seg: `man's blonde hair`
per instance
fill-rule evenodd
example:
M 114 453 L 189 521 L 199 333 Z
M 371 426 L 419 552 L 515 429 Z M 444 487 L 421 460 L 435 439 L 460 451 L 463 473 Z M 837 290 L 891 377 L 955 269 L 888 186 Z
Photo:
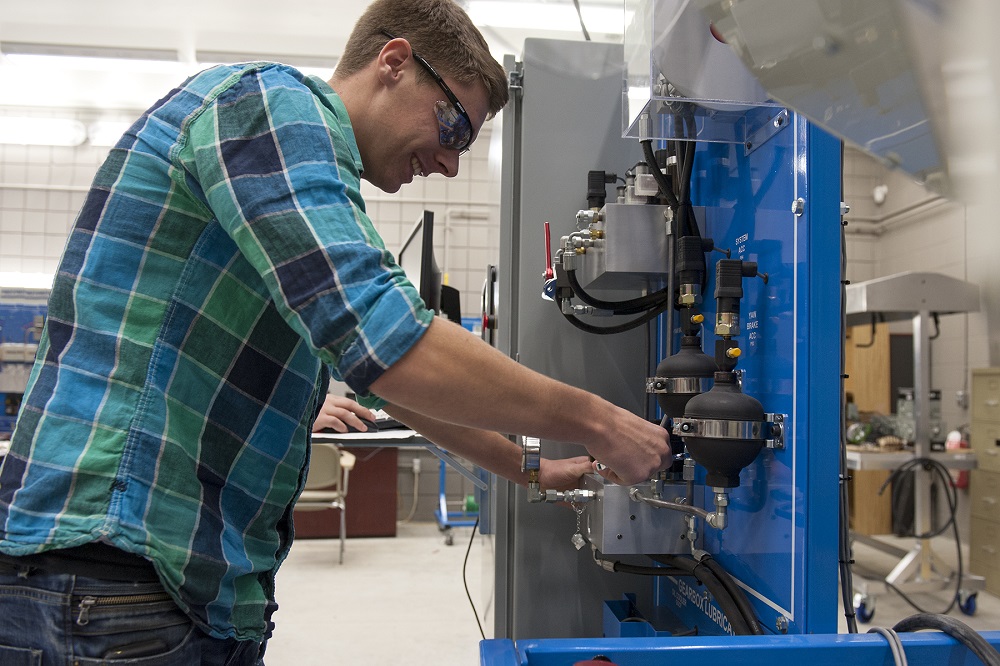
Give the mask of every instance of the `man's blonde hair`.
M 365 11 L 353 29 L 337 66 L 336 72 L 337 78 L 346 78 L 366 67 L 380 52 L 389 39 L 384 33 L 408 40 L 415 52 L 424 58 L 443 76 L 448 76 L 466 85 L 481 83 L 487 92 L 490 117 L 494 115 L 508 102 L 507 77 L 502 67 L 491 55 L 486 41 L 463 9 L 452 0 L 375 0 Z M 418 66 L 419 76 L 431 82 L 431 77 Z

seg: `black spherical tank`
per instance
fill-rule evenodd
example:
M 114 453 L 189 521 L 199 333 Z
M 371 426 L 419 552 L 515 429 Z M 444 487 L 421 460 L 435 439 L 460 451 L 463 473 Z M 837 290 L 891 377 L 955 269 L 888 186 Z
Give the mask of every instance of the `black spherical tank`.
M 762 435 L 759 439 L 720 438 L 683 435 L 688 452 L 693 459 L 707 470 L 706 485 L 713 487 L 730 488 L 739 487 L 739 472 L 755 459 L 765 443 Z M 687 402 L 684 417 L 690 419 L 755 422 L 764 422 L 765 414 L 761 403 L 752 397 L 742 393 L 735 372 L 717 372 L 714 376 L 714 385 L 710 391 L 694 397 Z
M 680 348 L 677 353 L 662 360 L 657 366 L 656 373 L 658 378 L 679 379 L 711 379 L 719 369 L 715 359 L 702 351 L 699 336 L 682 336 Z M 702 392 L 699 390 L 685 391 L 661 392 L 656 394 L 657 401 L 664 414 L 673 418 L 684 414 L 688 401 Z

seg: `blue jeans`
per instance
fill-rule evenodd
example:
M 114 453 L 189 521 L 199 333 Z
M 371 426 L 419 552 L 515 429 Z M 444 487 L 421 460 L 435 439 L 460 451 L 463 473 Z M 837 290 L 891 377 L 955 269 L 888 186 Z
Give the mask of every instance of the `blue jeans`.
M 29 575 L 0 574 L 0 663 L 4 666 L 64 666 L 69 663 L 76 665 L 183 666 L 206 664 L 225 666 L 263 666 L 263 643 L 213 638 L 196 627 L 169 597 L 158 583 L 115 582 L 64 574 L 33 573 Z

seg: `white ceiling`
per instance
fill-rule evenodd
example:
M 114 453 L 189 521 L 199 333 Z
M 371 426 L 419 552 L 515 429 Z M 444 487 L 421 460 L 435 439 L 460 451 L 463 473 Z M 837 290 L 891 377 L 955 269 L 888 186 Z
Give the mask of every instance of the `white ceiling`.
M 0 0 L 0 49 L 9 54 L 13 44 L 54 45 L 128 50 L 155 49 L 176 53 L 177 62 L 134 67 L 132 72 L 106 68 L 103 57 L 72 60 L 48 57 L 18 60 L 16 56 L 0 56 L 0 107 L 67 107 L 91 109 L 143 109 L 190 73 L 199 69 L 197 51 L 215 51 L 233 55 L 229 60 L 271 57 L 299 65 L 311 59 L 327 74 L 346 41 L 352 26 L 368 4 L 363 0 L 293 0 L 283 3 L 261 0 L 173 0 L 169 2 L 148 2 L 132 0 Z M 553 37 L 582 40 L 582 32 L 570 22 L 568 31 L 556 31 L 539 24 L 520 28 L 480 26 L 498 60 L 506 53 L 519 54 L 525 37 Z M 517 8 L 518 0 L 507 0 L 515 7 L 507 17 L 530 23 L 532 16 L 541 16 L 537 4 L 575 15 L 572 0 L 535 0 L 535 8 Z M 611 21 L 601 25 L 587 25 L 593 39 L 621 41 L 622 24 Z M 623 0 L 581 0 L 585 17 L 596 8 L 623 13 Z

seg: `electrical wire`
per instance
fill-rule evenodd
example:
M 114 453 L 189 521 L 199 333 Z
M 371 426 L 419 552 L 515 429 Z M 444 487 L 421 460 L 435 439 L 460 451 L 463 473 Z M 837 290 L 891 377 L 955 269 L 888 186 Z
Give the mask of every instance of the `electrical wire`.
M 586 41 L 591 41 L 591 38 L 583 20 L 581 8 L 579 0 L 573 0 L 573 2 L 577 12 L 583 34 Z
M 420 474 L 414 472 L 414 477 L 412 497 L 411 508 L 408 514 L 401 522 L 401 524 L 406 524 L 411 521 L 415 514 L 418 502 L 419 482 Z
M 878 627 L 874 627 L 869 629 L 868 633 L 875 633 L 884 637 L 888 643 L 892 654 L 895 666 L 908 666 L 908 664 L 900 638 L 895 630 Z
M 870 339 L 867 343 L 863 344 L 855 342 L 855 348 L 860 349 L 873 347 L 876 341 L 877 321 L 878 313 L 870 313 L 871 329 Z
M 853 603 L 853 573 L 851 567 L 853 560 L 850 546 L 849 499 L 847 458 L 846 413 L 844 382 L 847 376 L 845 367 L 846 357 L 846 267 L 847 263 L 846 222 L 842 221 L 841 228 L 841 326 L 840 402 L 839 485 L 839 532 L 838 547 L 839 579 L 844 612 L 849 633 L 858 633 L 857 621 Z M 843 163 L 844 145 L 841 141 L 841 163 Z M 841 190 L 841 200 L 843 200 L 843 190 Z
M 463 563 L 462 572 L 462 577 L 464 589 L 481 635 L 484 641 L 486 638 L 475 605 L 473 601 L 468 587 L 467 576 L 467 566 L 468 560 L 478 527 L 480 520 L 478 515 L 473 526 L 469 542 Z
M 957 553 L 956 580 L 955 593 L 946 608 L 941 614 L 948 614 L 960 600 L 963 572 L 963 562 L 960 539 L 957 521 L 957 510 L 958 496 L 948 469 L 938 461 L 928 458 L 914 458 L 894 470 L 879 489 L 880 496 L 888 485 L 906 473 L 912 472 L 919 473 L 916 468 L 923 468 L 931 472 L 942 482 L 949 508 L 949 518 L 945 523 L 935 530 L 931 530 L 925 533 L 906 535 L 919 540 L 930 539 L 943 533 L 948 527 L 952 528 Z M 903 600 L 920 613 L 929 613 L 915 602 L 900 589 L 887 581 L 886 585 L 900 596 Z
M 921 613 L 904 619 L 896 624 L 892 629 L 897 632 L 913 632 L 926 629 L 937 629 L 947 634 L 964 645 L 987 666 L 1000 666 L 1000 653 L 978 633 L 966 624 L 955 618 L 946 615 Z

